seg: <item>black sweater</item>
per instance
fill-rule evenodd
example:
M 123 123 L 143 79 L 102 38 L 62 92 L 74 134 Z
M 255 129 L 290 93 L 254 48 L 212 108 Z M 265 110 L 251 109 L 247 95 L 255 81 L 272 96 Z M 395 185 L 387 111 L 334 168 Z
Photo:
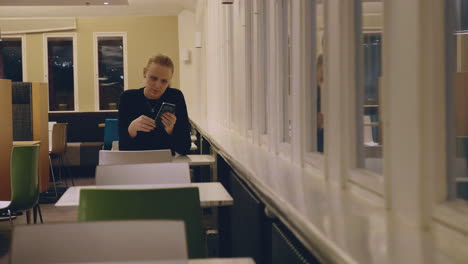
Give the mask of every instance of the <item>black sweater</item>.
M 149 101 L 144 95 L 144 88 L 139 89 L 127 90 L 121 94 L 119 108 L 119 150 L 146 150 L 169 149 L 183 155 L 188 154 L 191 146 L 190 133 L 191 127 L 189 122 L 185 100 L 182 91 L 168 87 L 154 108 L 154 113 L 152 113 Z M 138 131 L 136 138 L 131 138 L 128 132 L 128 127 L 132 121 L 142 115 L 145 115 L 154 119 L 163 101 L 177 105 L 175 114 L 177 119 L 172 135 L 167 134 L 164 128 L 158 127 L 150 132 L 146 132 Z

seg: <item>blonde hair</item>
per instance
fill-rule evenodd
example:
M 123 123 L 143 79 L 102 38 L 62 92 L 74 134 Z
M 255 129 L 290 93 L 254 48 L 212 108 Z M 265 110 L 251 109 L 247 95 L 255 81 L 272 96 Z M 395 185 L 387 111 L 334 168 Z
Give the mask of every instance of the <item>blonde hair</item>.
M 173 74 L 174 72 L 174 64 L 170 57 L 162 54 L 156 54 L 158 55 L 151 56 L 148 60 L 145 70 L 153 63 L 170 68 Z

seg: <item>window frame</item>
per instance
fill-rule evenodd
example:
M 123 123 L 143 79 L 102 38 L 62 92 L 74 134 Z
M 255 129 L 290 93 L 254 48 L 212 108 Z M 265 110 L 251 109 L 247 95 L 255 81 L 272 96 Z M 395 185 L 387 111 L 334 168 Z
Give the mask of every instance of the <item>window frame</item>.
M 124 78 L 124 91 L 129 89 L 128 82 L 128 76 L 127 43 L 127 32 L 93 32 L 93 60 L 94 90 L 95 112 L 116 112 L 119 110 L 100 110 L 99 97 L 99 76 L 98 53 L 98 37 L 122 37 L 123 47 L 123 56 Z
M 276 150 L 279 156 L 292 161 L 292 147 L 293 121 L 291 117 L 291 138 L 289 138 L 289 142 L 285 141 L 286 133 L 289 120 L 286 120 L 286 116 L 290 116 L 292 111 L 291 104 L 293 87 L 289 81 L 289 75 L 291 74 L 292 62 L 292 35 L 288 37 L 288 34 L 292 28 L 292 17 L 290 22 L 289 20 L 288 7 L 290 12 L 292 12 L 292 0 L 278 0 L 276 3 L 276 21 L 275 25 L 278 33 L 275 37 L 276 44 L 276 79 L 276 93 L 275 91 L 277 106 L 279 106 L 276 111 L 271 113 L 275 113 L 276 125 L 277 135 L 275 139 L 277 146 Z M 288 105 L 285 105 L 285 88 L 289 87 Z M 290 108 L 285 112 L 286 107 Z M 291 50 L 289 50 L 289 45 L 291 46 Z M 283 55 L 287 53 L 287 57 Z M 277 55 L 279 54 L 283 54 L 282 56 Z M 287 63 L 289 59 L 289 64 Z
M 27 50 L 27 46 L 26 35 L 24 34 L 16 34 L 14 35 L 5 35 L 1 36 L 1 39 L 21 39 L 22 59 L 22 78 L 23 82 L 27 82 L 28 80 L 27 75 L 28 77 L 27 70 L 27 55 L 26 57 Z
M 72 38 L 73 52 L 73 61 L 74 69 L 73 67 L 74 85 L 74 106 L 75 104 L 74 110 L 69 110 L 65 111 L 61 110 L 57 111 L 50 111 L 50 103 L 48 102 L 48 113 L 62 113 L 75 112 L 79 112 L 78 83 L 79 85 L 78 78 L 78 52 L 77 45 L 78 37 L 76 32 L 71 33 L 43 33 L 43 62 L 44 78 L 44 82 L 48 84 L 48 38 Z M 49 86 L 48 88 L 48 100 L 49 102 Z
M 363 167 L 358 167 L 358 162 L 359 156 L 364 156 L 364 145 L 363 141 L 364 125 L 363 121 L 364 111 L 364 72 L 363 38 L 365 34 L 372 33 L 380 33 L 383 40 L 383 33 L 384 21 L 382 20 L 381 28 L 369 27 L 364 27 L 363 22 L 363 0 L 355 0 L 353 14 L 354 26 L 354 39 L 355 65 L 359 66 L 354 68 L 354 84 L 349 94 L 344 96 L 342 100 L 346 102 L 348 112 L 342 115 L 349 121 L 346 121 L 346 128 L 349 133 L 349 137 L 355 139 L 345 143 L 348 145 L 347 149 L 346 172 L 346 182 L 374 195 L 377 197 L 385 197 L 385 179 L 384 170 L 382 174 L 377 173 Z M 380 110 L 380 120 L 383 127 L 384 112 Z M 383 94 L 379 96 L 382 102 L 379 102 L 381 109 L 385 99 Z M 382 166 L 384 168 L 385 160 L 382 146 Z M 384 52 L 382 44 L 382 63 L 381 67 L 383 68 Z M 382 2 L 382 16 L 384 16 L 384 2 Z
M 254 0 L 252 16 L 252 30 L 254 51 L 252 52 L 254 59 L 252 66 L 252 70 L 256 73 L 252 75 L 253 81 L 254 103 L 253 120 L 254 142 L 264 149 L 269 149 L 268 134 L 269 124 L 267 112 L 268 100 L 266 91 L 267 87 L 267 63 L 268 57 L 267 55 L 271 49 L 270 41 L 265 41 L 269 35 L 268 31 L 269 29 L 267 21 L 270 15 L 268 7 L 269 3 L 265 0 Z
M 317 146 L 311 138 L 316 138 L 317 132 L 316 119 L 317 107 L 316 103 L 317 85 L 316 71 L 317 49 L 317 34 L 318 22 L 317 24 L 318 12 L 317 1 L 309 1 L 308 6 L 305 6 L 304 11 L 304 17 L 306 18 L 305 27 L 304 26 L 305 32 L 310 33 L 305 39 L 305 42 L 300 54 L 305 54 L 304 58 L 311 58 L 303 62 L 304 69 L 303 76 L 303 92 L 305 96 L 303 101 L 304 107 L 304 118 L 303 125 L 304 137 L 302 137 L 304 142 L 303 155 L 303 162 L 305 166 L 310 166 L 320 171 L 324 171 L 325 148 L 323 153 L 317 152 Z M 322 92 L 322 111 L 326 110 L 326 93 L 326 82 L 324 82 L 324 88 Z M 322 2 L 323 8 L 323 39 L 325 39 L 326 29 L 325 22 L 326 20 L 325 3 Z M 324 61 L 324 66 L 326 62 L 326 46 L 324 42 L 322 54 Z M 325 77 L 326 67 L 323 67 L 323 74 Z M 325 145 L 325 139 L 324 140 L 324 147 Z
M 253 113 L 255 101 L 254 100 L 254 92 L 252 88 L 253 80 L 253 65 L 252 46 L 254 36 L 253 35 L 253 28 L 252 24 L 253 20 L 253 2 L 250 0 L 243 0 L 240 7 L 241 9 L 240 19 L 241 23 L 241 27 L 245 28 L 244 35 L 245 36 L 243 45 L 244 47 L 245 54 L 243 54 L 245 59 L 245 68 L 243 69 L 245 77 L 245 90 L 244 95 L 246 106 L 242 111 L 243 118 L 245 121 L 244 128 L 246 137 L 252 142 L 253 140 L 253 119 L 254 121 Z

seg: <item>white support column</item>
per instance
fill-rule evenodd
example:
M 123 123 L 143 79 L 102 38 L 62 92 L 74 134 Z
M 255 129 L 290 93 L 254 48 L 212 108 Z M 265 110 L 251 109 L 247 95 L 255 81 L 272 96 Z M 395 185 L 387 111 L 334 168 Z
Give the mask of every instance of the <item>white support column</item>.
M 267 24 L 269 49 L 266 56 L 269 58 L 269 62 L 267 66 L 267 74 L 266 89 L 268 90 L 267 107 L 268 129 L 268 140 L 269 150 L 274 153 L 278 153 L 278 121 L 280 113 L 278 101 L 278 80 L 277 57 L 278 44 L 277 46 L 278 24 L 278 0 L 271 1 L 267 1 L 268 9 L 268 19 Z
M 302 166 L 304 150 L 305 150 L 304 138 L 304 132 L 302 128 L 305 121 L 304 114 L 306 110 L 305 107 L 305 87 L 303 86 L 304 74 L 312 74 L 303 72 L 305 66 L 306 60 L 312 60 L 312 56 L 304 56 L 305 48 L 305 37 L 314 31 L 305 32 L 305 25 L 307 12 L 304 9 L 305 1 L 300 1 L 291 1 L 291 15 L 292 19 L 291 38 L 291 63 L 290 67 L 291 79 L 291 89 L 292 105 L 290 108 L 292 112 L 291 154 L 292 163 Z
M 384 63 L 383 67 L 384 79 L 383 100 L 384 106 L 384 143 L 384 173 L 386 177 L 387 205 L 398 217 L 410 220 L 412 225 L 425 226 L 428 222 L 434 194 L 431 183 L 439 173 L 445 174 L 442 164 L 445 157 L 443 149 L 444 122 L 443 113 L 445 112 L 443 100 L 445 87 L 443 67 L 444 63 L 443 26 L 443 1 L 437 0 L 395 0 L 385 2 L 384 45 Z
M 325 163 L 325 174 L 327 178 L 344 186 L 347 181 L 345 166 L 346 155 L 345 150 L 345 143 L 353 142 L 354 139 L 345 128 L 350 124 L 346 123 L 354 120 L 347 120 L 348 112 L 345 104 L 350 102 L 350 93 L 355 90 L 355 71 L 354 56 L 355 52 L 354 25 L 354 14 L 353 1 L 330 0 L 325 2 L 325 11 L 326 15 L 325 28 L 324 63 L 325 75 L 324 80 L 325 84 L 325 88 L 322 93 L 322 101 L 324 116 L 325 135 L 324 139 Z

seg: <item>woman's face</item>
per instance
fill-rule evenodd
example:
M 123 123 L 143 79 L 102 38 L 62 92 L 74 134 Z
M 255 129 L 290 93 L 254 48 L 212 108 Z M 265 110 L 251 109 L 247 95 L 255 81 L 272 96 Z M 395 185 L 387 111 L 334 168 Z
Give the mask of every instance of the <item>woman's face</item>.
M 169 67 L 154 63 L 152 63 L 144 69 L 145 85 L 144 94 L 146 98 L 151 99 L 159 99 L 165 91 L 169 85 L 172 77 L 172 71 Z

